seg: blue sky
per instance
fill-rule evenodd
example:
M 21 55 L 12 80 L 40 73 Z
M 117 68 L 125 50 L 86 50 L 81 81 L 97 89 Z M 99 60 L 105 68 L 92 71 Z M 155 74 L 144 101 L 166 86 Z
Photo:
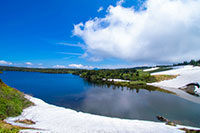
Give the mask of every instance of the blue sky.
M 92 65 L 96 66 L 111 65 L 111 62 L 117 65 L 126 64 L 128 63 L 114 59 L 110 59 L 99 62 L 93 62 L 86 59 L 80 57 L 80 55 L 84 53 L 83 49 L 79 47 L 74 47 L 70 46 L 60 45 L 57 43 L 63 42 L 73 44 L 82 43 L 83 41 L 79 38 L 72 35 L 73 25 L 78 23 L 83 22 L 95 17 L 103 17 L 105 14 L 105 10 L 109 5 L 116 5 L 117 0 L 104 0 L 106 1 L 98 0 L 42 0 L 18 0 L 20 1 L 12 0 L 2 0 L 0 3 L 0 14 L 1 18 L 0 25 L 0 43 L 1 49 L 0 56 L 0 60 L 3 60 L 15 63 L 17 65 L 25 65 L 24 62 L 30 62 L 33 64 L 42 64 L 46 67 L 51 67 L 58 64 L 60 65 L 77 64 Z M 127 0 L 126 6 L 138 3 L 135 3 Z M 96 12 L 102 6 L 104 10 L 100 12 Z M 69 54 L 61 54 L 64 52 Z
M 124 56 L 124 53 L 119 53 L 121 57 L 114 55 L 111 51 L 107 51 L 104 49 L 94 48 L 93 44 L 96 46 L 100 44 L 96 44 L 97 40 L 90 44 L 91 40 L 95 40 L 94 39 L 86 37 L 87 32 L 85 23 L 91 20 L 95 22 L 95 16 L 100 20 L 100 19 L 110 15 L 111 17 L 111 11 L 106 11 L 111 4 L 115 10 L 117 1 L 118 0 L 46 0 L 0 0 L 0 14 L 1 18 L 0 25 L 0 45 L 1 49 L 0 56 L 0 62 L 2 66 L 8 64 L 17 66 L 48 67 L 69 67 L 70 64 L 98 67 L 128 67 L 138 65 L 166 63 L 174 62 L 178 61 L 172 55 L 173 60 L 165 59 L 165 57 L 154 62 L 152 61 L 146 62 L 146 57 L 142 58 L 133 58 L 129 56 L 136 56 L 134 55 L 130 55 Z M 143 2 L 140 0 L 127 0 L 122 4 L 118 3 L 121 8 L 119 11 L 123 13 L 123 10 L 138 10 Z M 79 24 L 83 23 L 82 29 L 79 27 L 84 32 L 74 32 L 74 26 Z M 115 44 L 113 49 L 118 48 L 118 44 Z M 102 7 L 102 11 L 98 12 L 99 7 Z M 103 29 L 97 29 L 100 34 Z M 135 9 L 130 8 L 134 5 Z M 158 42 L 156 39 L 152 41 Z M 78 45 L 85 46 L 84 48 Z M 118 54 L 116 49 L 115 53 Z M 188 57 L 183 59 L 189 59 Z M 100 53 L 102 54 L 95 54 Z

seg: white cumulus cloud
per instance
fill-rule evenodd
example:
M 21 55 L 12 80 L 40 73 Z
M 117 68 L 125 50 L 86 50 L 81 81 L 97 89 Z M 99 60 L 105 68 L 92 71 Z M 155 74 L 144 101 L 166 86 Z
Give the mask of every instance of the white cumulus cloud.
M 30 62 L 27 62 L 24 64 L 29 65 L 34 65 Z
M 103 9 L 102 5 L 100 8 L 99 6 L 99 10 L 98 8 L 97 12 L 101 12 Z
M 0 60 L 0 65 L 12 65 L 13 63 L 12 62 L 8 62 L 4 60 Z
M 62 65 L 54 65 L 53 68 L 66 68 L 66 66 Z
M 86 69 L 93 69 L 95 67 L 91 66 L 87 66 L 80 64 L 69 64 L 68 66 L 72 68 Z
M 97 18 L 91 19 L 84 23 L 80 23 L 74 26 L 73 34 L 82 38 L 86 45 L 86 53 L 91 57 L 97 59 L 111 58 L 115 58 L 124 59 L 132 62 L 137 61 L 148 63 L 165 63 L 183 61 L 183 60 L 198 59 L 200 58 L 200 0 L 147 0 L 139 11 L 135 11 L 133 7 L 126 8 L 121 5 L 122 1 L 118 2 L 117 6 L 110 6 L 108 7 L 106 16 L 103 18 Z

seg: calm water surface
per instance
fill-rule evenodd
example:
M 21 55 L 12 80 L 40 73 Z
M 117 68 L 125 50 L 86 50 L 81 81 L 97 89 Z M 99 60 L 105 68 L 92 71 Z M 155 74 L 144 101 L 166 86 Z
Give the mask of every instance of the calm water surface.
M 137 92 L 135 90 L 131 90 L 125 87 L 123 88 L 117 88 L 113 86 L 101 86 L 90 83 L 77 76 L 70 74 L 50 74 L 31 72 L 26 72 L 4 71 L 3 74 L 0 74 L 0 78 L 7 84 L 27 94 L 30 94 L 45 101 L 45 102 L 59 106 L 73 109 L 78 111 L 101 115 L 122 118 L 131 119 L 150 120 L 157 121 L 156 116 L 159 115 L 166 117 L 170 120 L 174 120 L 182 124 L 200 127 L 200 105 L 183 99 L 174 95 L 161 92 L 157 91 L 150 91 L 142 89 Z

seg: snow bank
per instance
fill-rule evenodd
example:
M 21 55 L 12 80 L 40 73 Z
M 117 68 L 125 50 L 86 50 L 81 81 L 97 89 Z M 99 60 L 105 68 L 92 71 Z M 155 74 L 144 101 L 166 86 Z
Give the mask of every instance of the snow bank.
M 167 75 L 180 75 L 176 78 L 171 80 L 167 80 L 157 83 L 153 83 L 156 85 L 160 85 L 168 87 L 178 88 L 183 86 L 189 83 L 194 82 L 199 82 L 200 84 L 200 67 L 195 67 L 188 65 L 189 66 L 184 66 L 179 68 L 166 71 L 153 73 L 152 75 L 158 75 L 162 74 Z
M 153 71 L 159 69 L 159 67 L 152 67 L 154 68 L 145 69 L 142 71 L 148 72 L 149 71 Z
M 162 82 L 151 83 L 147 84 L 150 85 L 157 86 L 167 90 L 171 91 L 175 93 L 179 96 L 185 99 L 193 102 L 198 103 L 200 104 L 200 97 L 197 97 L 189 94 L 182 90 L 178 89 L 179 88 L 183 86 L 184 86 L 189 83 L 196 82 L 200 83 L 200 67 L 194 67 L 190 65 L 185 66 L 175 67 L 174 69 L 166 71 L 153 73 L 152 75 L 180 75 L 175 78 L 170 80 L 160 81 Z M 198 91 L 200 91 L 199 89 Z
M 108 81 L 121 82 L 131 82 L 128 80 L 116 79 L 107 79 L 107 82 Z M 102 79 L 105 80 L 106 80 L 106 79 Z
M 112 118 L 84 113 L 73 111 L 73 110 L 55 106 L 54 105 L 50 105 L 39 99 L 29 96 L 26 97 L 31 100 L 35 105 L 24 110 L 22 114 L 22 115 L 19 116 L 14 118 L 9 118 L 5 121 L 14 125 L 18 125 L 23 126 L 36 128 L 42 130 L 22 130 L 22 132 L 59 132 L 57 133 L 64 132 L 74 133 L 81 132 L 93 133 L 98 132 L 111 132 L 109 133 L 116 132 L 140 132 L 144 133 L 159 132 L 173 133 L 174 132 L 184 132 L 180 130 L 179 131 L 180 126 L 175 127 L 166 125 L 163 123 L 154 122 L 137 120 L 128 120 L 116 118 Z M 30 119 L 37 123 L 33 125 L 28 125 L 16 123 L 14 121 L 19 119 Z

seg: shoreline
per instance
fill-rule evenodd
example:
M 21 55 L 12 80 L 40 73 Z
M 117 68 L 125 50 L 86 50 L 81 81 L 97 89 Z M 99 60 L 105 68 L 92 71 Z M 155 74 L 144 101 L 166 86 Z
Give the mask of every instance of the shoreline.
M 143 133 L 150 132 L 161 132 L 159 131 L 166 132 L 176 132 L 174 133 L 181 132 L 185 132 L 179 129 L 181 128 L 196 129 L 200 129 L 195 127 L 185 126 L 180 125 L 174 126 L 165 125 L 165 123 L 149 121 L 141 120 L 132 120 L 108 117 L 79 112 L 69 109 L 48 104 L 41 100 L 30 96 L 26 96 L 26 98 L 33 102 L 35 105 L 23 110 L 23 112 L 20 116 L 16 117 L 10 117 L 6 119 L 6 122 L 11 123 L 9 124 L 15 125 L 22 126 L 30 128 L 40 129 L 42 130 L 21 130 L 21 132 L 92 132 L 145 132 Z M 18 123 L 16 123 L 15 120 L 22 120 L 25 119 L 29 119 L 35 122 L 37 124 L 29 125 Z
M 160 82 L 149 83 L 145 84 L 148 85 L 161 88 L 162 89 L 169 91 L 176 94 L 178 96 L 184 99 L 195 103 L 200 104 L 200 97 L 192 95 L 182 90 L 178 89 L 179 88 L 186 85 L 187 84 L 193 82 L 199 82 L 200 84 L 200 77 L 197 76 L 200 75 L 200 67 L 196 67 L 189 65 L 180 67 L 170 70 L 159 72 L 152 73 L 152 75 L 178 75 L 176 78 L 167 80 L 164 80 Z M 109 82 L 130 82 L 129 80 L 115 79 L 108 79 Z M 146 69 L 149 71 L 152 69 Z M 104 78 L 103 80 L 105 80 Z

